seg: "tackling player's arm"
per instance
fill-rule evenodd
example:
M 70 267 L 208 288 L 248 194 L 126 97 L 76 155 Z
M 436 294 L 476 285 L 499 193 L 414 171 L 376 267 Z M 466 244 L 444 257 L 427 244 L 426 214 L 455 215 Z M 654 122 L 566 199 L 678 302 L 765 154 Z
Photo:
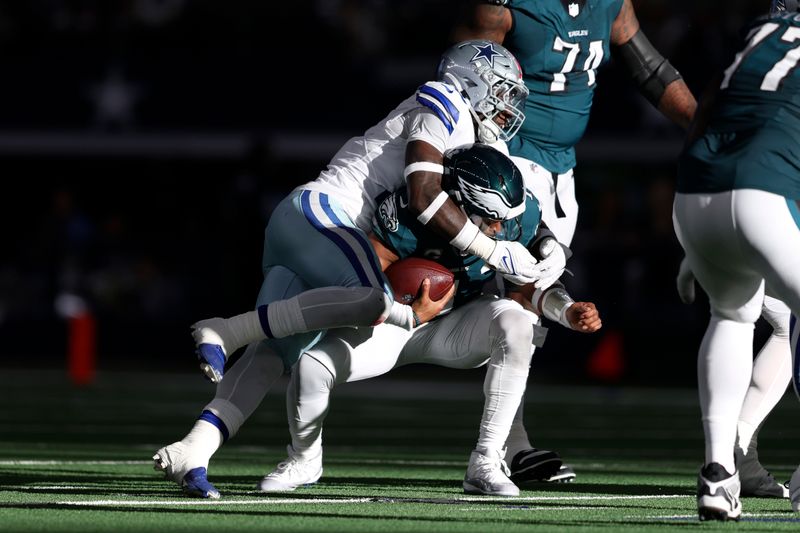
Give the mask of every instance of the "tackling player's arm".
M 688 128 L 698 104 L 679 73 L 652 45 L 642 31 L 630 0 L 625 0 L 612 26 L 611 33 L 611 42 L 617 49 L 642 94 L 667 117 L 684 128 Z
M 495 1 L 489 0 L 475 0 L 465 3 L 465 12 L 454 30 L 452 38 L 454 42 L 472 39 L 487 39 L 502 44 L 507 33 L 511 30 L 513 23 L 511 12 L 504 6 L 506 2 L 502 0 Z
M 432 166 L 424 165 L 418 166 L 419 170 L 415 170 L 407 174 L 406 179 L 409 201 L 409 209 L 420 221 L 439 235 L 446 237 L 450 240 L 456 237 L 468 221 L 467 217 L 463 212 L 443 190 L 442 185 L 442 171 L 433 169 L 437 166 L 443 170 L 444 157 L 442 153 L 429 143 L 417 140 L 409 142 L 406 151 L 406 169 L 413 169 L 412 165 L 420 163 L 428 163 Z

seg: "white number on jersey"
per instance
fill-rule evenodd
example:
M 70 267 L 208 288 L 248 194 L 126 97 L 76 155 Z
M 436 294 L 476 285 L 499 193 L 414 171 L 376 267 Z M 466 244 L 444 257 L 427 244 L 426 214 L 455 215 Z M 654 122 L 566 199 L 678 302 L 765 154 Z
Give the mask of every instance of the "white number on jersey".
M 550 92 L 563 92 L 566 88 L 566 74 L 573 71 L 575 68 L 576 60 L 581 50 L 580 43 L 570 43 L 566 42 L 557 36 L 552 49 L 557 52 L 566 54 L 565 61 L 559 73 L 554 73 L 550 88 Z M 596 71 L 599 67 L 604 57 L 603 41 L 591 41 L 588 56 L 582 67 L 582 71 L 587 72 L 588 78 L 588 86 L 594 85 L 596 81 Z
M 766 74 L 759 88 L 765 91 L 777 91 L 782 81 L 800 62 L 800 44 L 787 52 L 782 59 L 775 64 Z M 738 69 L 745 58 L 769 36 L 781 27 L 775 23 L 766 23 L 748 36 L 749 41 L 745 48 L 735 56 L 733 63 L 726 69 L 720 89 L 728 88 L 731 78 Z M 781 37 L 782 42 L 793 43 L 800 39 L 800 28 L 790 26 Z

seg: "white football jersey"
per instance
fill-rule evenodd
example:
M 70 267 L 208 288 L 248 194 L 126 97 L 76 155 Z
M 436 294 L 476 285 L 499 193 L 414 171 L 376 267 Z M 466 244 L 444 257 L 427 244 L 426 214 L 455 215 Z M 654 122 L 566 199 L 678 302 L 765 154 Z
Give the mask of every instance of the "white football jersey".
M 304 185 L 299 188 L 327 193 L 336 199 L 358 227 L 369 232 L 372 216 L 376 208 L 375 199 L 385 191 L 395 191 L 405 184 L 403 175 L 407 142 L 418 140 L 427 142 L 442 152 L 476 142 L 475 131 L 468 103 L 451 85 L 440 82 L 428 82 L 418 88 L 415 94 L 405 100 L 382 121 L 368 130 L 363 136 L 353 138 L 345 143 L 317 179 Z

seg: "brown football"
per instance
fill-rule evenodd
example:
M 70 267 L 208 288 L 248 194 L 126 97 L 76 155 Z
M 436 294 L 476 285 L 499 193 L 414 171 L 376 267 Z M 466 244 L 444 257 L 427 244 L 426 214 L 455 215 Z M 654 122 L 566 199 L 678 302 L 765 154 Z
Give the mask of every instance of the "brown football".
M 432 300 L 439 300 L 449 291 L 454 282 L 454 276 L 452 272 L 441 264 L 431 260 L 413 257 L 400 260 L 387 267 L 385 273 L 393 289 L 395 300 L 401 303 L 410 305 L 418 296 L 423 280 L 428 278 L 431 282 L 429 295 Z

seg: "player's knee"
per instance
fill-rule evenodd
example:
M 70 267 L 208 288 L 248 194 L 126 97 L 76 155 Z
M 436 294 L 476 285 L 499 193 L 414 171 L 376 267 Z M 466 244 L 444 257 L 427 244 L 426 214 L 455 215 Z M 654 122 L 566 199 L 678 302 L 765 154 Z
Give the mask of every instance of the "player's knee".
M 506 359 L 505 363 L 521 367 L 529 367 L 533 350 L 532 346 L 533 340 L 533 326 L 530 315 L 520 308 L 510 307 L 495 315 L 492 320 L 490 326 L 490 335 L 492 344 L 501 348 Z
M 315 393 L 332 390 L 336 383 L 336 369 L 331 365 L 327 365 L 321 361 L 306 353 L 298 361 L 292 371 L 292 378 L 294 382 L 294 386 L 300 397 L 303 397 L 310 392 Z
M 712 303 L 711 316 L 720 320 L 726 320 L 739 323 L 754 323 L 759 318 L 760 314 L 759 310 L 746 307 L 735 309 L 730 309 L 722 307 L 716 307 Z
M 788 338 L 790 333 L 790 318 L 791 312 L 787 305 L 777 299 L 766 296 L 762 309 L 762 315 L 767 322 L 773 327 L 773 336 L 784 338 Z
M 377 325 L 384 322 L 389 315 L 393 304 L 393 299 L 392 295 L 380 289 L 364 287 L 360 289 L 364 291 L 363 306 L 363 316 L 365 323 L 358 325 L 369 326 Z

